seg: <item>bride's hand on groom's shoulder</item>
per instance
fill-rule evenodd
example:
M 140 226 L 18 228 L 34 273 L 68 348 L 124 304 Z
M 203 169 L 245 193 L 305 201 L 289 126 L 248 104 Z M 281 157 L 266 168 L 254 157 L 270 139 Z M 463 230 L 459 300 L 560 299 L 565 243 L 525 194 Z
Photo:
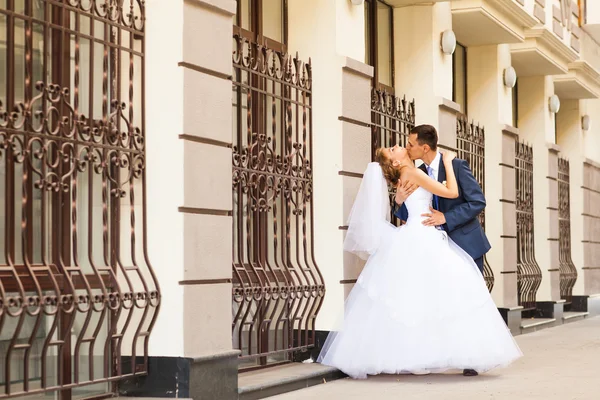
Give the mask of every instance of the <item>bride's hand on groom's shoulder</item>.
M 395 200 L 398 205 L 402 204 L 419 186 L 412 181 L 406 180 L 403 182 L 399 181 L 396 187 L 396 193 Z
M 446 162 L 450 162 L 456 158 L 457 156 L 457 154 L 456 153 L 452 151 L 446 150 L 443 154 L 443 161 Z

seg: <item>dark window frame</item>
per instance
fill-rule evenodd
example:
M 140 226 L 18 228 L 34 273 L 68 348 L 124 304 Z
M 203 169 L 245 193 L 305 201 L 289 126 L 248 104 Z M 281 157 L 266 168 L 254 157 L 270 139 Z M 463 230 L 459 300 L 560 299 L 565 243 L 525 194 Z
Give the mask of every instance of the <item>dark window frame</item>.
M 234 26 L 234 32 L 242 37 L 246 38 L 253 42 L 263 45 L 275 50 L 283 53 L 287 52 L 288 38 L 288 0 L 281 0 L 283 13 L 282 20 L 282 30 L 283 42 L 264 36 L 264 29 L 262 17 L 264 5 L 262 0 L 248 0 L 250 7 L 251 20 L 249 25 L 250 29 L 242 28 L 243 24 L 242 16 L 242 1 L 236 0 L 236 12 Z
M 368 24 L 365 30 L 369 36 L 365 40 L 366 45 L 368 42 L 369 50 L 369 59 L 365 60 L 367 64 L 371 65 L 374 69 L 373 86 L 374 88 L 387 91 L 389 93 L 394 94 L 395 72 L 394 32 L 393 7 L 382 0 L 365 0 L 365 8 L 368 8 L 369 14 L 365 20 L 365 24 Z M 390 23 L 391 33 L 390 44 L 391 66 L 391 86 L 381 83 L 380 80 L 378 64 L 378 47 L 379 47 L 377 31 L 378 24 L 377 9 L 379 3 L 390 8 Z M 367 51 L 365 51 L 365 56 L 367 56 Z
M 234 36 L 237 35 L 259 45 L 283 54 L 287 53 L 288 28 L 287 17 L 287 0 L 280 0 L 283 8 L 282 25 L 282 29 L 283 43 L 264 36 L 263 15 L 263 0 L 236 0 L 236 12 L 234 28 Z M 261 132 L 267 130 L 267 120 L 265 117 L 269 112 L 267 104 L 261 101 L 256 101 L 252 103 L 252 132 Z M 266 233 L 260 227 L 267 223 L 264 215 L 262 215 L 259 221 L 254 221 L 252 230 L 253 229 L 255 237 L 263 239 L 255 242 L 253 247 L 254 251 L 258 256 L 261 262 L 266 263 L 267 252 L 266 241 Z M 267 91 L 268 80 L 255 74 L 251 79 L 250 85 L 260 91 Z M 244 25 L 242 9 L 242 1 L 248 1 L 250 9 L 250 22 L 249 26 L 250 30 L 243 28 Z M 285 123 L 283 112 L 279 117 L 279 123 L 283 126 Z M 238 91 L 238 104 L 242 103 L 242 91 Z M 241 114 L 238 117 L 238 124 L 242 121 Z M 266 363 L 266 358 L 262 358 L 260 363 Z M 240 127 L 238 126 L 235 131 L 239 131 Z M 260 195 L 257 189 L 256 196 Z M 242 112 L 240 107 L 238 113 Z M 283 96 L 287 96 L 284 92 Z
M 452 56 L 452 101 L 457 102 L 457 97 L 456 99 L 457 91 L 457 83 L 455 78 L 457 72 L 456 59 L 458 56 L 456 51 L 459 47 L 463 49 L 463 59 L 464 71 L 463 75 L 464 83 L 463 87 L 464 93 L 464 109 L 460 112 L 465 115 L 468 115 L 468 68 L 467 64 L 468 54 L 468 47 L 461 44 L 457 43 L 455 51 Z
M 514 128 L 518 128 L 519 114 L 518 87 L 518 79 L 514 86 L 512 89 L 512 123 Z

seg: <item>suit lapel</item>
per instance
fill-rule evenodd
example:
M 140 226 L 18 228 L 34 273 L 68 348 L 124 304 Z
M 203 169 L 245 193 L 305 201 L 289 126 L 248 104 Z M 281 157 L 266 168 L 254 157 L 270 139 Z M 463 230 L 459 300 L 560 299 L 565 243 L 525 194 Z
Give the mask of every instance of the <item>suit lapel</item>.
M 438 179 L 439 182 L 442 183 L 446 180 L 446 171 L 445 166 L 443 160 L 440 160 L 439 166 Z
M 443 183 L 446 179 L 446 171 L 445 166 L 443 160 L 440 160 L 439 166 L 438 177 L 438 182 Z M 446 199 L 438 197 L 438 210 L 444 212 L 445 212 L 445 203 Z

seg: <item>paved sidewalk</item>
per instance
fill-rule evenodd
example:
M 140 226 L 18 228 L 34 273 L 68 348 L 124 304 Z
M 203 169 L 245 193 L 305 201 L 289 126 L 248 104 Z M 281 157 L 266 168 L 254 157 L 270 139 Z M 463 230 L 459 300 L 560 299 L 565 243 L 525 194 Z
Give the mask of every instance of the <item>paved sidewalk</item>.
M 447 374 L 422 376 L 402 375 L 384 375 L 373 377 L 363 381 L 344 379 L 269 398 L 280 400 L 324 399 L 328 400 L 347 399 L 385 400 L 389 399 L 400 400 L 425 399 L 456 400 L 600 400 L 600 316 L 585 320 L 516 337 L 524 356 L 506 369 L 492 371 L 479 377 L 464 377 L 458 374 Z

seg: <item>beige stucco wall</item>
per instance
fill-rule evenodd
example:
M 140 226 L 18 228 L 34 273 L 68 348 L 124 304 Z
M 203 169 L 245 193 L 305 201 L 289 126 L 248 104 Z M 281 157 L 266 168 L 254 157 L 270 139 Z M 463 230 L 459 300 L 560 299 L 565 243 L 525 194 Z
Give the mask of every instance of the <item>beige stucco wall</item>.
M 335 3 L 335 39 L 337 55 L 344 57 L 349 57 L 359 61 L 364 61 L 365 50 L 364 29 L 365 20 L 364 17 L 364 6 L 356 6 L 345 0 L 328 0 L 326 4 Z M 325 3 L 321 1 L 318 6 L 322 7 Z
M 178 212 L 178 208 L 231 210 L 231 149 L 180 139 L 183 134 L 193 137 L 231 143 L 231 84 L 228 80 L 179 66 L 183 62 L 225 75 L 231 74 L 231 14 L 235 3 L 229 0 L 187 1 L 178 0 L 166 1 L 151 0 L 147 3 L 146 118 L 148 199 L 147 204 L 149 255 L 160 283 L 162 298 L 161 311 L 150 340 L 150 355 L 171 356 L 197 356 L 231 350 L 231 283 L 181 286 L 180 281 L 231 279 L 231 217 Z M 166 24 L 180 28 L 164 30 Z M 198 38 L 212 36 L 212 40 L 198 40 Z
M 582 240 L 583 246 L 584 289 L 586 294 L 600 293 L 600 124 L 595 122 L 600 114 L 600 100 L 586 100 L 583 108 L 585 113 L 591 117 L 592 121 L 591 129 L 583 133 L 583 141 L 585 161 L 583 168 L 582 194 L 583 234 Z
M 599 2 L 592 0 L 588 0 L 586 1 L 587 13 L 587 22 L 591 24 L 595 24 L 600 23 L 600 2 Z
M 339 282 L 345 279 L 343 244 L 344 231 L 340 227 L 345 225 L 351 204 L 361 181 L 358 177 L 339 175 L 347 172 L 362 173 L 369 159 L 361 150 L 366 145 L 367 154 L 370 150 L 370 134 L 368 128 L 343 122 L 339 118 L 349 118 L 367 123 L 370 119 L 370 94 L 368 90 L 369 78 L 355 70 L 360 70 L 364 56 L 364 22 L 363 7 L 353 6 L 345 0 L 310 0 L 303 2 L 289 2 L 289 49 L 293 52 L 298 51 L 302 59 L 311 58 L 313 67 L 313 156 L 315 248 L 316 261 L 324 278 L 327 292 L 317 320 L 317 330 L 331 330 L 342 312 L 347 286 Z
M 182 67 L 184 71 L 183 126 L 183 160 L 184 196 L 181 204 L 184 224 L 184 327 L 184 355 L 190 357 L 225 353 L 232 350 L 231 318 L 232 290 L 232 216 L 226 215 L 232 211 L 232 128 L 233 124 L 231 108 L 232 100 L 231 82 L 227 77 L 231 72 L 232 16 L 235 11 L 234 3 L 228 0 L 214 0 L 207 2 L 184 0 L 183 41 Z M 208 37 L 212 40 L 197 40 Z
M 585 113 L 591 117 L 591 130 L 583 132 L 584 148 L 584 153 L 585 157 L 597 162 L 600 162 L 600 100 L 584 100 Z
M 578 294 L 584 293 L 584 274 L 582 269 L 584 266 L 584 247 L 582 242 L 584 235 L 583 201 L 583 175 L 584 149 L 584 134 L 581 128 L 580 118 L 582 113 L 580 109 L 580 105 L 583 101 L 574 100 L 568 101 L 564 100 L 561 104 L 561 108 L 557 116 L 557 143 L 561 149 L 561 156 L 569 160 L 570 169 L 571 245 L 571 257 L 577 269 L 578 274 L 578 278 L 574 287 L 573 293 Z
M 438 3 L 433 5 L 424 5 L 399 8 L 394 9 L 394 24 L 395 84 L 397 95 L 405 96 L 410 100 L 414 99 L 416 104 L 416 124 L 429 123 L 440 130 L 440 105 L 443 99 L 452 99 L 452 56 L 443 53 L 440 48 L 440 36 L 444 30 L 451 29 L 452 24 L 450 3 Z M 441 139 L 448 132 L 440 132 Z
M 337 174 L 341 160 L 339 123 L 335 117 L 339 112 L 341 105 L 340 93 L 341 89 L 341 80 L 336 64 L 338 63 L 336 33 L 336 3 L 319 0 L 310 0 L 305 2 L 289 2 L 289 47 L 292 52 L 298 51 L 301 58 L 305 60 L 310 56 L 313 64 L 313 146 L 314 223 L 316 240 L 315 245 L 315 258 L 324 278 L 327 290 L 324 303 L 318 316 L 317 329 L 328 329 L 328 323 L 341 308 L 343 303 L 343 295 L 337 283 L 341 278 L 342 257 L 340 251 L 331 251 L 331 246 L 342 241 L 342 233 L 337 229 L 341 215 L 341 200 L 342 186 Z
M 485 192 L 487 200 L 486 213 L 486 233 L 492 246 L 487 259 L 494 273 L 495 282 L 492 294 L 497 305 L 503 307 L 516 307 L 516 291 L 514 271 L 516 270 L 513 232 L 514 206 L 514 170 L 506 170 L 506 165 L 514 165 L 514 160 L 504 160 L 503 156 L 514 147 L 502 132 L 506 125 L 512 124 L 512 90 L 503 84 L 503 73 L 511 61 L 509 45 L 488 45 L 490 46 L 469 47 L 467 62 L 468 77 L 467 81 L 468 117 L 485 127 L 486 165 L 486 183 Z
M 183 336 L 183 291 L 178 282 L 183 278 L 183 219 L 177 208 L 183 203 L 183 165 L 180 161 L 183 155 L 183 143 L 177 138 L 183 129 L 183 71 L 176 65 L 182 58 L 183 41 L 181 29 L 165 29 L 165 25 L 181 27 L 183 20 L 183 0 L 160 1 L 149 0 L 146 7 L 146 135 L 147 157 L 147 208 L 149 257 L 159 280 L 162 296 L 161 311 L 150 340 L 149 354 L 155 356 L 183 356 L 183 341 L 172 339 Z
M 588 159 L 584 164 L 583 194 L 584 236 L 583 234 L 584 260 L 584 286 L 585 294 L 595 294 L 600 293 L 600 267 L 598 264 L 600 257 L 600 164 L 594 161 Z
M 592 65 L 595 69 L 600 70 L 600 47 L 597 42 L 592 39 L 588 34 L 584 34 L 582 38 L 582 47 L 581 54 L 582 58 Z M 597 13 L 600 19 L 600 12 Z M 600 5 L 600 2 L 597 3 Z

